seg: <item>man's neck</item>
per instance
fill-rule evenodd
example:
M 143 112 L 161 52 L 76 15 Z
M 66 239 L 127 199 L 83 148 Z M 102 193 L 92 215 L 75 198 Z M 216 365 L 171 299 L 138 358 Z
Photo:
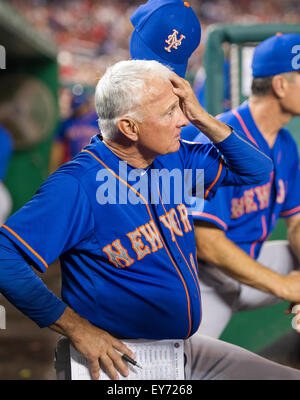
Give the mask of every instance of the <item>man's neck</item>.
M 117 156 L 124 161 L 136 168 L 146 168 L 151 165 L 155 158 L 156 157 L 152 155 L 147 156 L 143 156 L 134 145 L 129 145 L 118 143 L 105 139 L 103 139 L 103 143 Z
M 266 141 L 269 145 L 270 148 L 272 148 L 276 140 L 279 130 L 288 123 L 292 119 L 292 115 L 288 113 L 283 111 L 277 99 L 272 96 L 255 96 L 251 95 L 249 99 L 249 107 L 253 118 L 256 125 Z

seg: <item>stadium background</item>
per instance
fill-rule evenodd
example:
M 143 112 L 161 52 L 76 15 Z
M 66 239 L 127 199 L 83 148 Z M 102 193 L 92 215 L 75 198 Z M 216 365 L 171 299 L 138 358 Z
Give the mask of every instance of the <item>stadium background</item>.
M 6 68 L 0 71 L 0 122 L 9 128 L 15 141 L 15 148 L 5 181 L 13 199 L 13 212 L 22 206 L 33 194 L 49 173 L 49 159 L 52 142 L 61 120 L 70 115 L 70 101 L 75 85 L 81 85 L 91 90 L 107 66 L 119 60 L 129 58 L 128 46 L 132 28 L 129 17 L 135 8 L 145 1 L 113 0 L 1 0 L 0 5 L 0 44 L 6 49 Z M 284 31 L 291 29 L 300 33 L 300 0 L 211 0 L 191 0 L 191 4 L 198 16 L 202 27 L 202 43 L 190 60 L 187 77 L 197 90 L 201 90 L 207 72 L 207 84 L 209 93 L 206 97 L 207 107 L 213 114 L 231 106 L 233 101 L 242 101 L 244 92 L 243 79 L 243 46 L 230 48 L 227 43 L 222 47 L 223 55 L 236 58 L 240 72 L 236 73 L 236 86 L 227 87 L 223 72 L 222 55 L 215 76 L 207 69 L 212 54 L 208 52 L 210 33 L 220 29 L 226 38 L 231 37 L 233 25 L 239 25 L 236 35 L 240 36 L 250 24 L 260 25 L 258 36 L 251 40 L 246 35 L 245 40 L 248 49 L 277 27 Z M 58 335 L 47 329 L 41 330 L 1 297 L 0 302 L 6 309 L 6 330 L 0 330 L 0 379 L 54 379 L 53 362 L 54 348 Z M 245 312 L 235 316 L 221 338 L 285 363 L 292 364 L 300 368 L 297 356 L 298 336 L 292 331 L 290 318 L 283 314 L 287 304 L 252 312 Z M 57 262 L 41 277 L 50 289 L 59 295 L 59 267 Z M 283 227 L 279 226 L 272 238 L 281 238 L 284 233 Z M 230 92 L 239 91 L 238 100 L 230 99 Z M 300 125 L 299 121 L 292 126 L 294 135 Z M 217 103 L 217 110 L 211 109 Z M 250 37 L 256 29 L 251 29 Z

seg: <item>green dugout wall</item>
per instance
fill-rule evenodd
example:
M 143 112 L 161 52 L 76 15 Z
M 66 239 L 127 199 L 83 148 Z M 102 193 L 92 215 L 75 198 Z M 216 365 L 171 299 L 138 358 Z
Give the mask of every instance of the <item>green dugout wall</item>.
M 257 44 L 278 32 L 287 33 L 300 33 L 300 25 L 272 24 L 268 25 L 216 25 L 209 28 L 204 58 L 207 81 L 206 82 L 206 105 L 209 113 L 215 116 L 224 111 L 224 77 L 223 68 L 225 59 L 229 60 L 230 66 L 230 98 L 231 108 L 238 106 L 248 97 L 251 80 L 251 71 L 250 67 L 253 51 Z M 275 341 L 283 335 L 292 330 L 291 323 L 292 316 L 286 316 L 283 311 L 290 305 L 286 302 L 273 306 L 263 308 L 259 310 L 240 312 L 234 315 L 230 323 L 223 333 L 221 339 L 236 344 L 253 351 L 258 352 Z M 300 118 L 295 118 L 288 126 L 300 148 Z M 280 220 L 270 239 L 286 239 L 285 222 Z
M 48 176 L 48 165 L 49 151 L 53 133 L 58 121 L 58 68 L 56 59 L 57 51 L 53 44 L 41 37 L 16 11 L 11 9 L 8 4 L 0 1 L 0 44 L 5 51 L 2 55 L 0 75 L 0 121 L 11 133 L 15 144 L 15 148 L 5 181 L 13 199 L 13 212 L 20 208 L 24 203 L 30 199 L 42 182 Z

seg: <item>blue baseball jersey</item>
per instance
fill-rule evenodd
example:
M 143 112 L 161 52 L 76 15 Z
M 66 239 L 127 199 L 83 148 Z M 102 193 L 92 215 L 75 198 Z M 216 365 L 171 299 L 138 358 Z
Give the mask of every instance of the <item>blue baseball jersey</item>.
M 0 180 L 3 180 L 7 171 L 7 168 L 12 154 L 13 146 L 12 140 L 9 133 L 8 133 L 4 127 L 0 125 Z
M 225 178 L 226 170 L 216 149 L 211 146 L 197 146 L 182 143 L 179 152 L 156 158 L 148 170 L 136 169 L 125 163 L 120 163 L 120 159 L 109 150 L 98 137 L 94 137 L 91 143 L 71 161 L 61 167 L 45 181 L 32 200 L 9 219 L 1 230 L 29 256 L 37 269 L 43 271 L 60 256 L 62 273 L 62 299 L 78 313 L 96 325 L 120 337 L 173 338 L 188 337 L 197 330 L 200 322 L 200 291 L 197 277 L 195 247 L 192 219 L 183 200 L 178 204 L 174 204 L 173 194 L 164 202 L 163 182 L 158 180 L 158 186 L 151 171 L 163 170 L 205 168 L 205 189 L 209 198 Z M 139 189 L 136 174 L 148 179 L 144 187 Z M 148 196 L 152 185 L 158 201 L 150 201 Z
M 252 157 L 245 163 L 246 154 L 240 158 L 243 165 L 239 165 L 235 150 L 244 146 L 234 133 L 216 147 L 182 142 L 178 152 L 157 157 L 147 169 L 136 169 L 120 159 L 96 136 L 89 145 L 72 160 L 61 167 L 45 181 L 32 200 L 7 220 L 0 230 L 26 253 L 36 268 L 43 271 L 59 257 L 62 271 L 62 299 L 79 314 L 95 325 L 119 337 L 126 338 L 164 339 L 169 338 L 187 338 L 197 330 L 201 319 L 201 304 L 196 263 L 195 244 L 192 217 L 188 211 L 189 198 L 185 192 L 185 180 L 194 193 L 202 181 L 204 198 L 212 198 L 219 185 L 248 182 L 246 177 L 242 178 L 226 167 L 219 151 L 233 153 L 231 160 L 236 170 L 243 169 L 250 175 Z M 264 177 L 272 168 L 272 163 L 266 156 L 255 150 L 257 157 L 256 169 L 261 171 Z M 256 172 L 251 181 L 258 181 L 260 175 Z M 205 174 L 189 173 L 205 169 Z M 251 153 L 247 144 L 244 149 L 247 154 Z
M 279 217 L 288 218 L 300 212 L 300 172 L 297 146 L 291 134 L 284 127 L 279 131 L 272 150 L 258 129 L 253 119 L 247 101 L 239 107 L 222 115 L 218 118 L 240 132 L 243 131 L 248 141 L 261 150 L 273 160 L 274 170 L 266 181 L 259 185 L 252 185 L 221 187 L 212 201 L 205 201 L 203 210 L 193 212 L 193 219 L 211 222 L 226 232 L 226 236 L 246 252 L 253 258 L 257 258 L 263 243 L 273 231 Z M 194 131 L 194 141 L 208 141 L 201 133 Z M 185 137 L 183 130 L 183 138 Z
M 79 117 L 71 117 L 64 121 L 62 123 L 58 131 L 56 136 L 56 140 L 65 143 L 67 148 L 68 159 L 72 158 L 78 153 L 87 145 L 88 145 L 92 137 L 99 131 L 98 122 L 97 123 L 98 117 L 94 110 L 87 113 Z

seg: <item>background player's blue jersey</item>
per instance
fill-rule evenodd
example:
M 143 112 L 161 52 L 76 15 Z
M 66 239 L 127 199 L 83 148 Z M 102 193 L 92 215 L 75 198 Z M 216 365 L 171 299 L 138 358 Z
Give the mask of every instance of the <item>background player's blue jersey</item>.
M 239 107 L 220 116 L 218 118 L 240 132 L 242 131 L 249 142 L 260 149 L 274 161 L 274 171 L 270 175 L 269 179 L 257 186 L 223 187 L 219 189 L 215 197 L 210 201 L 205 201 L 204 209 L 193 212 L 194 219 L 208 221 L 214 224 L 226 232 L 226 236 L 245 251 L 253 258 L 257 258 L 261 247 L 273 230 L 279 217 L 289 217 L 300 212 L 300 176 L 297 146 L 290 133 L 284 128 L 279 131 L 272 150 L 258 129 L 253 119 L 247 101 Z M 194 140 L 198 142 L 206 142 L 207 138 L 200 133 L 195 131 Z M 181 137 L 185 138 L 184 129 Z
M 71 117 L 62 122 L 55 139 L 66 144 L 67 148 L 67 159 L 73 158 L 76 154 L 80 152 L 86 145 L 88 145 L 92 137 L 99 131 L 98 122 L 97 123 L 98 118 L 97 114 L 93 110 L 81 116 L 75 117 Z
M 13 146 L 12 140 L 8 132 L 0 125 L 0 181 L 1 179 L 2 181 L 5 176 L 9 162 L 10 159 L 12 154 Z

